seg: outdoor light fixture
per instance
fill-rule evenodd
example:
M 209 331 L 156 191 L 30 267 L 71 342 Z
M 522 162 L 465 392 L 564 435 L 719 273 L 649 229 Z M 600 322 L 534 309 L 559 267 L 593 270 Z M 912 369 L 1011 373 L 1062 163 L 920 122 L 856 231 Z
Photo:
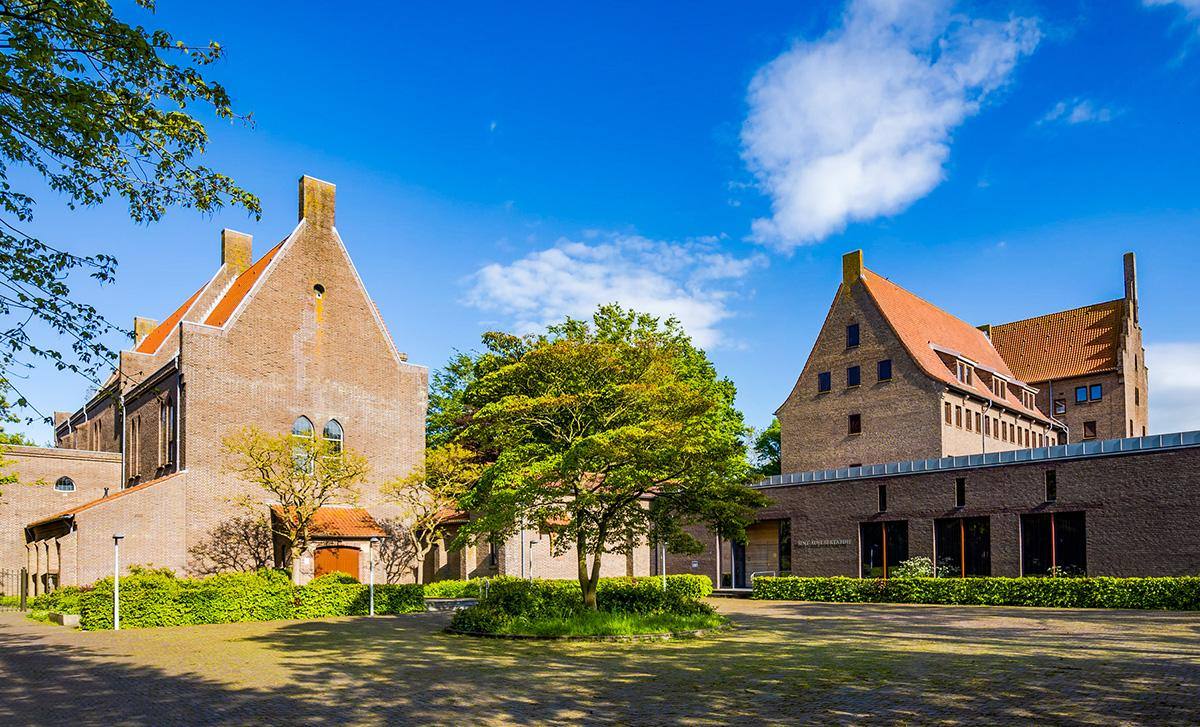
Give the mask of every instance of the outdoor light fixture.
M 528 542 L 528 576 L 531 581 L 534 577 L 533 556 L 533 546 L 540 544 L 540 540 L 532 540 Z
M 119 601 L 119 571 L 120 573 L 119 546 L 120 542 L 125 536 L 121 533 L 116 533 L 112 536 L 114 543 L 114 589 L 113 616 L 114 630 L 120 630 Z
M 378 544 L 380 540 L 378 537 L 372 536 L 369 541 L 368 553 L 369 571 L 369 615 L 373 617 L 375 613 L 374 584 L 374 556 L 375 548 Z

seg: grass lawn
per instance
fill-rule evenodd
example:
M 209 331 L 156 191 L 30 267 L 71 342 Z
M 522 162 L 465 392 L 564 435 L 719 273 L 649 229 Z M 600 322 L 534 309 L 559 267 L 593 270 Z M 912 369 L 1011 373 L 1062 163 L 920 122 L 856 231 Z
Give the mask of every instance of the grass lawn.
M 569 618 L 531 620 L 526 618 L 517 618 L 496 633 L 503 634 L 518 634 L 548 637 L 569 636 L 622 636 L 642 634 L 659 634 L 719 628 L 727 624 L 729 620 L 717 614 L 686 616 L 667 614 L 639 615 L 635 614 L 619 614 L 600 612 L 585 612 Z

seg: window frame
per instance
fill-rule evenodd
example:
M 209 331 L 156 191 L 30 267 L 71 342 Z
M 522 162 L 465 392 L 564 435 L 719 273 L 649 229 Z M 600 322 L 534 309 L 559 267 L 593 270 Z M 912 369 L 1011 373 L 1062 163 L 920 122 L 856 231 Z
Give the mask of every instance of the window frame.
M 1079 386 L 1075 387 L 1075 404 L 1083 404 L 1088 402 L 1088 386 L 1084 386 Z
M 56 480 L 53 487 L 55 492 L 70 493 L 77 491 L 77 485 L 71 477 L 63 475 Z M 64 487 L 64 485 L 69 485 L 69 487 Z
M 818 373 L 817 392 L 818 394 L 831 392 L 832 386 L 832 380 L 831 371 L 826 371 Z
M 861 365 L 853 365 L 846 368 L 846 388 L 852 388 L 859 387 L 861 384 Z
M 847 419 L 847 436 L 862 435 L 862 422 L 861 413 L 849 413 Z
M 861 331 L 860 326 L 857 322 L 846 324 L 846 348 L 849 349 L 858 347 L 861 343 Z
M 1096 383 L 1088 386 L 1088 402 L 1095 402 L 1102 401 L 1103 397 L 1103 383 Z
M 892 359 L 885 359 L 877 362 L 877 380 L 881 382 L 892 380 L 894 373 Z M 887 375 L 883 376 L 885 366 Z

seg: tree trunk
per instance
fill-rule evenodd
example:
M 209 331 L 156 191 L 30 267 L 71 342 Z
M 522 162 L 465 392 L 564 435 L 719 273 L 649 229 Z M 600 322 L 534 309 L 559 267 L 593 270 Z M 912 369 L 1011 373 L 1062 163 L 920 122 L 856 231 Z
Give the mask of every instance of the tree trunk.
M 589 577 L 587 563 L 586 540 L 581 532 L 577 537 L 576 547 L 577 551 L 578 578 L 581 588 L 585 610 L 597 611 L 598 607 L 596 586 Z
M 589 587 L 591 591 L 594 605 L 592 610 L 598 610 L 598 601 L 597 597 L 598 587 L 598 583 L 601 571 L 602 548 L 597 550 L 593 555 L 593 563 L 591 576 L 589 580 Z M 597 542 L 603 542 L 602 540 Z
M 302 549 L 294 546 L 290 547 L 291 570 L 292 580 L 293 584 L 297 586 L 301 585 L 302 574 L 300 569 Z

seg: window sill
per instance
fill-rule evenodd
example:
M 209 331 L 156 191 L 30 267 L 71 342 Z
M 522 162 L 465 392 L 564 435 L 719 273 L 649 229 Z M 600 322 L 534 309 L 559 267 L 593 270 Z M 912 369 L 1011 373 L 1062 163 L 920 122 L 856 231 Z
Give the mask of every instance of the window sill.
M 852 385 L 848 385 L 847 384 L 846 389 L 856 389 L 861 387 L 861 384 L 854 384 Z

